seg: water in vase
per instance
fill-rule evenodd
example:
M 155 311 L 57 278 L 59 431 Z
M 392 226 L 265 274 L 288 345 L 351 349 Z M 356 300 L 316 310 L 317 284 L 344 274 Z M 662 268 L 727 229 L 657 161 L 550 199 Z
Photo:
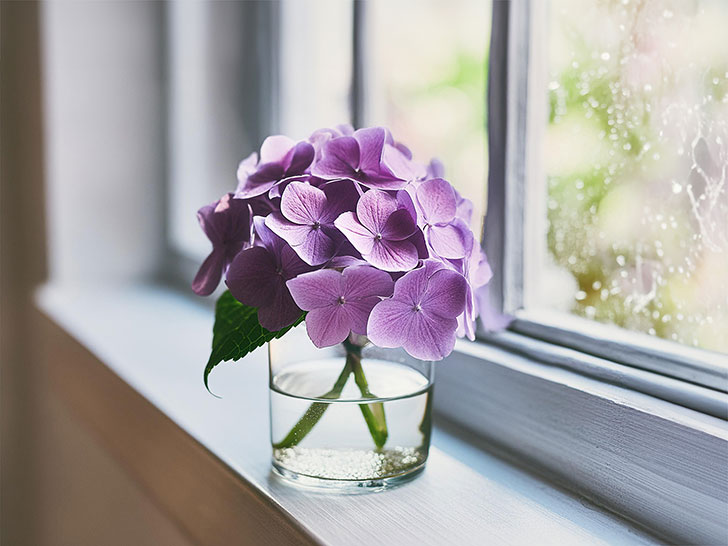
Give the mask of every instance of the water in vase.
M 354 375 L 344 372 L 344 358 L 329 358 L 299 363 L 286 368 L 271 379 L 271 427 L 274 467 L 281 473 L 339 481 L 379 480 L 406 474 L 423 465 L 427 457 L 431 424 L 431 380 L 412 367 L 385 360 L 363 359 L 362 365 L 368 384 L 368 394 L 364 398 Z

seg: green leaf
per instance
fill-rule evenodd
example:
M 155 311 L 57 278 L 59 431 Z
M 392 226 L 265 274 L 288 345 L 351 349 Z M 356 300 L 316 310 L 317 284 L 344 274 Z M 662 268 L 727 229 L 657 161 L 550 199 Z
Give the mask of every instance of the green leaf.
M 247 306 L 236 300 L 229 291 L 225 291 L 216 302 L 215 320 L 213 331 L 212 351 L 204 371 L 204 383 L 209 392 L 208 380 L 210 372 L 222 361 L 236 361 L 274 338 L 279 338 L 295 326 L 301 323 L 305 316 L 305 312 L 292 324 L 278 331 L 271 332 L 259 325 L 257 308 Z

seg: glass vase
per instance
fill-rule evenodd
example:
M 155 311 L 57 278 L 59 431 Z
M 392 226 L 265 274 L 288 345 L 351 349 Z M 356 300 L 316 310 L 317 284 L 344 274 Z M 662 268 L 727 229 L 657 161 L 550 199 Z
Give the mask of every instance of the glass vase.
M 301 324 L 283 337 L 269 342 L 271 432 L 273 469 L 277 474 L 300 485 L 348 490 L 381 489 L 401 483 L 414 477 L 424 469 L 430 445 L 434 363 L 415 359 L 400 349 L 382 349 L 371 344 L 362 336 L 353 335 L 340 345 L 322 349 L 315 347 L 306 334 L 305 325 Z

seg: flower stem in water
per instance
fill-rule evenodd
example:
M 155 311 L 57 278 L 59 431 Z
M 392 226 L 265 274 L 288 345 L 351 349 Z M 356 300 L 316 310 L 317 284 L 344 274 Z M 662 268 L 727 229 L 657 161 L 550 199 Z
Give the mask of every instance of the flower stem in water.
M 336 399 L 340 397 L 350 375 L 354 373 L 355 380 L 363 398 L 377 398 L 369 391 L 368 383 L 361 362 L 361 346 L 352 343 L 347 340 L 343 344 L 346 349 L 346 361 L 345 366 L 331 390 L 319 397 L 325 399 Z M 300 443 L 319 421 L 326 411 L 330 404 L 319 402 L 314 402 L 289 432 L 284 439 L 272 445 L 276 449 L 290 448 Z M 373 440 L 378 449 L 386 443 L 388 432 L 383 404 L 379 402 L 359 405 Z

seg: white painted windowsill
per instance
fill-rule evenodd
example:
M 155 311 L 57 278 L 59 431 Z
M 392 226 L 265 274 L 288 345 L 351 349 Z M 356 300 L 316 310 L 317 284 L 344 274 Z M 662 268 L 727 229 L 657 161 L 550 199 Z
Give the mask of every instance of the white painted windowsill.
M 231 477 L 264 499 L 265 509 L 282 513 L 315 542 L 330 545 L 387 544 L 656 544 L 654 539 L 620 519 L 558 489 L 468 443 L 435 424 L 431 454 L 424 474 L 410 483 L 385 492 L 346 496 L 306 491 L 282 483 L 270 473 L 269 420 L 266 354 L 260 349 L 239 363 L 222 363 L 211 376 L 211 389 L 222 398 L 213 397 L 203 388 L 202 371 L 208 355 L 213 318 L 211 309 L 170 289 L 152 285 L 132 285 L 109 287 L 75 287 L 47 285 L 37 292 L 37 305 L 49 319 L 89 351 L 101 366 L 105 366 L 231 470 Z M 202 491 L 208 484 L 196 484 Z

